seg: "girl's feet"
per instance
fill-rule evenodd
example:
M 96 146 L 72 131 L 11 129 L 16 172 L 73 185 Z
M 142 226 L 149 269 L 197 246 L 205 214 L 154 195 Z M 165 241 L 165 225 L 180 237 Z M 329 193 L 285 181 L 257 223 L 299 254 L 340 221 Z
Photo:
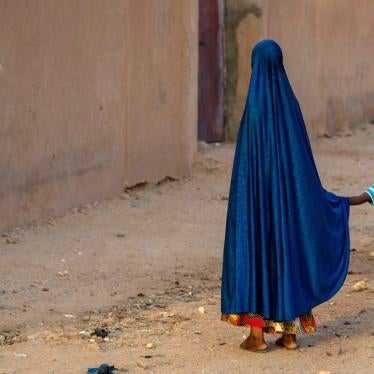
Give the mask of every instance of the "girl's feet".
M 293 350 L 298 348 L 298 346 L 296 342 L 296 335 L 294 334 L 283 334 L 280 338 L 276 340 L 276 345 L 283 347 L 287 348 L 285 349 Z
M 240 345 L 240 348 L 246 350 L 253 352 L 260 353 L 266 352 L 270 351 L 268 346 L 265 342 L 263 333 L 263 329 L 258 327 L 251 327 L 251 332 L 247 339 L 243 341 Z
M 254 339 L 252 339 L 254 338 L 250 336 L 240 344 L 240 348 L 246 350 L 248 350 L 254 352 L 268 352 L 269 350 L 269 348 L 265 341 L 258 341 Z

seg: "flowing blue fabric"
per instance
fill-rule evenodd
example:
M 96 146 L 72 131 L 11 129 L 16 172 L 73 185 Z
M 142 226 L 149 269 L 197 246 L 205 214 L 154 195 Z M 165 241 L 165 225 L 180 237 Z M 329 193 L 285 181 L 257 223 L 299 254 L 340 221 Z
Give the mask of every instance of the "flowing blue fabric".
M 349 220 L 349 198 L 336 195 L 324 189 L 319 178 L 306 129 L 299 104 L 294 94 L 284 69 L 282 51 L 278 44 L 271 40 L 263 40 L 256 45 L 252 52 L 252 73 L 248 95 L 238 134 L 231 179 L 226 225 L 222 274 L 221 305 L 222 314 L 255 312 L 267 319 L 279 321 L 292 320 L 332 297 L 342 287 L 348 271 L 350 251 Z

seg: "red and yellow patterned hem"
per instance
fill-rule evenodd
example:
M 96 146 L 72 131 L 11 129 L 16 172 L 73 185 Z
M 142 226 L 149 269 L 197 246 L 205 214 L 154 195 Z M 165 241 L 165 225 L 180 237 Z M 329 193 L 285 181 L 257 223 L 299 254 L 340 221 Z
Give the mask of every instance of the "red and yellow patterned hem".
M 221 314 L 221 321 L 227 321 L 236 326 L 254 326 L 263 328 L 265 333 L 270 333 L 277 334 L 275 333 L 288 334 L 309 334 L 317 332 L 316 322 L 312 311 L 309 312 L 291 321 L 277 321 L 264 319 L 261 315 L 253 313 L 229 314 Z

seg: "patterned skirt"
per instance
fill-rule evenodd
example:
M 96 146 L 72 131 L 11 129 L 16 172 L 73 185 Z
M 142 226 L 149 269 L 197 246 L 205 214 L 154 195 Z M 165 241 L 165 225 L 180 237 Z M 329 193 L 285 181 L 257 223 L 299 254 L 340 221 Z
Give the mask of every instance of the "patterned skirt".
M 317 331 L 315 319 L 311 310 L 309 312 L 291 321 L 282 321 L 266 320 L 260 315 L 253 313 L 229 314 L 221 314 L 221 321 L 227 321 L 236 326 L 254 326 L 263 328 L 265 333 L 297 334 L 309 334 Z

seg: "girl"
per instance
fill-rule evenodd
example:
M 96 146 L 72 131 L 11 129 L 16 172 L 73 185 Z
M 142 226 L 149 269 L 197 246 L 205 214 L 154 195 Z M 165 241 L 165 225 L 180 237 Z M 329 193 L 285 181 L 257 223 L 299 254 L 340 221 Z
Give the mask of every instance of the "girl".
M 252 73 L 248 95 L 238 134 L 231 181 L 226 224 L 222 278 L 221 303 L 222 319 L 237 325 L 251 326 L 250 336 L 241 344 L 241 348 L 256 352 L 267 352 L 269 348 L 264 339 L 264 332 L 281 333 L 282 337 L 277 340 L 276 344 L 289 349 L 297 348 L 296 333 L 312 333 L 317 331 L 312 308 L 331 298 L 342 286 L 348 271 L 350 248 L 349 228 L 348 223 L 350 206 L 374 201 L 374 184 L 359 196 L 349 197 L 338 196 L 324 189 L 319 178 L 301 111 L 285 72 L 281 48 L 273 40 L 264 40 L 256 45 L 252 53 Z

